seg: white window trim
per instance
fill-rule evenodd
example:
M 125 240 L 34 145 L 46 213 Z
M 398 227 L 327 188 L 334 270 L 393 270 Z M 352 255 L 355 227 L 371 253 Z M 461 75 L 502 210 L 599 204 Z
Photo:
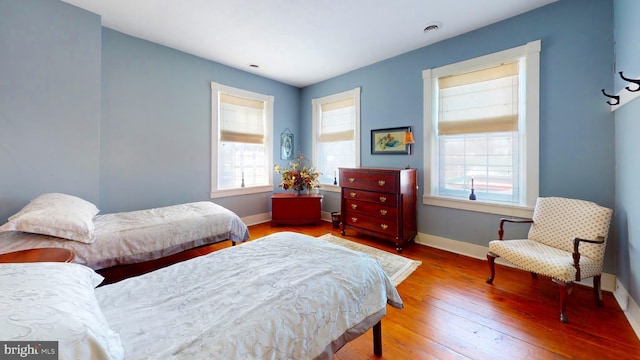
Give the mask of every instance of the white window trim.
M 218 102 L 218 93 L 221 92 L 266 102 L 266 111 L 267 120 L 265 138 L 265 151 L 268 160 L 267 169 L 273 169 L 273 151 L 272 147 L 273 139 L 273 109 L 274 97 L 224 85 L 215 82 L 211 82 L 211 115 L 212 119 L 211 124 L 211 187 L 210 198 L 219 198 L 260 193 L 273 192 L 273 171 L 267 171 L 268 177 L 268 185 L 242 187 L 219 190 L 217 189 L 218 171 L 217 162 L 218 156 L 219 128 L 218 113 L 219 115 Z
M 315 163 L 317 154 L 317 133 L 318 115 L 317 107 L 323 103 L 329 103 L 352 97 L 355 98 L 355 107 L 356 117 L 354 133 L 355 141 L 355 158 L 356 166 L 360 165 L 360 157 L 361 153 L 360 148 L 360 102 L 361 88 L 358 87 L 353 89 L 319 98 L 312 99 L 312 121 L 313 135 L 312 156 Z M 323 191 L 340 193 L 342 188 L 338 185 L 328 184 L 321 184 L 319 190 Z
M 423 204 L 508 216 L 531 218 L 539 190 L 539 120 L 540 60 L 541 40 L 536 40 L 525 45 L 433 69 L 427 69 L 423 71 L 423 110 L 424 138 L 426 142 L 424 148 L 424 187 Z M 526 87 L 525 112 L 526 122 L 525 137 L 520 140 L 525 142 L 526 153 L 524 161 L 524 174 L 526 185 L 525 204 L 520 206 L 486 202 L 480 200 L 469 201 L 433 195 L 435 179 L 432 171 L 432 164 L 437 164 L 437 152 L 433 124 L 433 94 L 434 78 L 450 74 L 458 73 L 490 66 L 502 62 L 514 61 L 526 55 Z

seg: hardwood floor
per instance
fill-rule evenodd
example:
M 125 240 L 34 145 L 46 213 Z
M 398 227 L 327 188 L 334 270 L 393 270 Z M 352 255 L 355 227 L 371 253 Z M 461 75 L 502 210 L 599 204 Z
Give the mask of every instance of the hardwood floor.
M 382 323 L 383 359 L 640 359 L 640 342 L 611 293 L 603 292 L 604 307 L 596 307 L 591 288 L 576 285 L 568 300 L 567 315 L 571 323 L 565 324 L 559 321 L 559 304 L 557 286 L 548 278 L 533 279 L 529 273 L 496 264 L 496 276 L 493 286 L 485 283 L 489 270 L 486 260 L 475 259 L 412 243 L 404 249 L 402 255 L 423 262 L 416 271 L 397 287 L 404 302 L 404 309 L 400 310 L 390 307 Z M 378 359 L 373 354 L 373 337 L 371 331 L 345 345 L 335 356 L 333 360 Z M 339 237 L 341 233 L 327 222 L 320 226 L 272 227 L 267 223 L 249 227 L 252 240 L 277 231 L 293 231 L 319 236 L 330 232 Z M 362 235 L 344 238 L 395 253 L 393 244 Z M 198 255 L 230 246 L 229 242 L 195 250 Z

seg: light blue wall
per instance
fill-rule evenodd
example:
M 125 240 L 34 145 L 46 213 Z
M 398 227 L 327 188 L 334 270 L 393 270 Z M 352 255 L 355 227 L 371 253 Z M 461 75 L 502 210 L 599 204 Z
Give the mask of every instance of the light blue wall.
M 619 280 L 634 300 L 636 304 L 640 304 L 640 169 L 637 158 L 640 154 L 640 99 L 637 98 L 632 102 L 615 111 L 616 187 L 616 228 L 618 243 L 617 249 L 618 259 L 616 271 Z M 618 75 L 617 71 L 623 71 L 626 78 L 640 79 L 640 23 L 637 18 L 640 13 L 640 2 L 633 0 L 614 0 L 616 69 L 614 87 L 607 89 L 609 93 L 616 93 L 628 86 L 633 90 L 638 87 L 622 80 Z
M 400 167 L 407 161 L 404 157 L 370 154 L 370 129 L 409 125 L 414 128 L 416 142 L 411 160 L 412 165 L 419 168 L 420 195 L 423 195 L 423 128 L 422 71 L 518 46 L 538 39 L 542 41 L 540 99 L 540 196 L 561 196 L 591 200 L 609 208 L 614 208 L 614 128 L 613 117 L 603 100 L 600 89 L 610 85 L 613 54 L 613 7 L 611 1 L 595 0 L 564 0 L 501 22 L 349 73 L 305 88 L 302 93 L 302 127 L 308 131 L 311 123 L 311 99 L 358 86 L 362 86 L 361 113 L 362 166 Z M 418 205 L 418 230 L 423 233 L 485 246 L 489 240 L 497 236 L 498 216 L 432 206 Z M 607 251 L 606 271 L 613 272 L 615 252 Z
M 260 93 L 274 96 L 274 128 L 278 143 L 280 134 L 286 127 L 297 133 L 299 98 L 299 89 L 241 71 L 114 31 L 104 27 L 102 39 L 102 138 L 100 176 L 101 184 L 100 207 L 105 212 L 126 211 L 193 201 L 209 200 L 211 171 L 211 81 Z M 215 199 L 215 202 L 227 207 L 242 216 L 266 213 L 270 211 L 270 193 Z M 279 159 L 279 147 L 274 146 L 274 159 Z
M 100 97 L 100 17 L 72 6 L 62 6 L 58 1 L 38 0 L 2 0 L 0 4 L 0 223 L 21 208 L 31 199 L 44 192 L 66 192 L 97 203 L 99 197 Z

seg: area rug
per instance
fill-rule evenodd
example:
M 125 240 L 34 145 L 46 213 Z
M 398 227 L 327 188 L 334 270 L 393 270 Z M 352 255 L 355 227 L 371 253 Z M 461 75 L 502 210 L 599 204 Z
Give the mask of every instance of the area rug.
M 341 238 L 328 233 L 319 237 L 318 238 L 347 248 L 367 254 L 378 261 L 382 266 L 385 272 L 396 286 L 400 284 L 404 280 L 412 273 L 414 272 L 421 263 L 420 261 L 413 260 L 391 253 Z

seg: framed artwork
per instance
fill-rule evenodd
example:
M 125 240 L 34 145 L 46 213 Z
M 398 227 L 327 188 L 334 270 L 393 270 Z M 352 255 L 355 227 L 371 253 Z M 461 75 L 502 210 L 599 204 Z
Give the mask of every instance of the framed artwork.
M 371 130 L 371 154 L 393 154 L 408 155 L 410 152 L 410 144 L 404 144 L 405 133 L 411 132 L 411 126 L 406 126 L 404 127 L 388 128 Z
M 294 135 L 289 129 L 285 129 L 285 131 L 281 133 L 280 150 L 280 158 L 283 160 L 289 160 L 293 159 L 294 149 Z

